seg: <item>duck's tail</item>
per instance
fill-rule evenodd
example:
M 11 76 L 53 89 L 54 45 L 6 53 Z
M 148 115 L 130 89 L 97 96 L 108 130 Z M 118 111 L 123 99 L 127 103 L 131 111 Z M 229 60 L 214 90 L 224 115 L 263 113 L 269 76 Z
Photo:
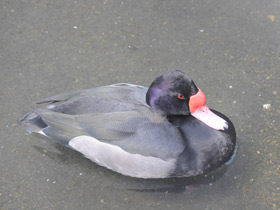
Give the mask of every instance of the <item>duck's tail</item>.
M 55 141 L 56 142 L 69 147 L 69 141 L 76 136 L 83 135 L 87 134 L 83 129 L 82 130 L 74 120 L 72 124 L 68 120 L 73 118 L 70 116 L 54 112 L 47 109 L 35 109 L 23 115 L 18 121 L 25 129 L 28 134 L 38 134 L 42 137 L 46 137 Z
M 39 115 L 32 111 L 30 111 L 20 118 L 18 121 L 25 129 L 28 134 L 35 133 L 41 134 L 46 136 L 43 131 L 48 126 L 42 119 Z

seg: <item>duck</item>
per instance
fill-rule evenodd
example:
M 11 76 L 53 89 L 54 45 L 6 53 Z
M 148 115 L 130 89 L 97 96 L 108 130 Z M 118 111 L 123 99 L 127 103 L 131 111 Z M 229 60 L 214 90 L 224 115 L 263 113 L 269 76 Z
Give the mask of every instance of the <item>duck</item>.
M 28 133 L 38 134 L 79 152 L 85 157 L 99 165 L 126 176 L 147 179 L 155 179 L 179 177 L 192 177 L 208 173 L 227 163 L 233 157 L 236 146 L 236 133 L 233 123 L 223 114 L 206 106 L 206 96 L 185 73 L 179 70 L 168 70 L 156 78 L 151 84 L 149 88 L 144 86 L 122 83 L 56 95 L 36 102 L 38 106 L 34 108 L 18 120 Z

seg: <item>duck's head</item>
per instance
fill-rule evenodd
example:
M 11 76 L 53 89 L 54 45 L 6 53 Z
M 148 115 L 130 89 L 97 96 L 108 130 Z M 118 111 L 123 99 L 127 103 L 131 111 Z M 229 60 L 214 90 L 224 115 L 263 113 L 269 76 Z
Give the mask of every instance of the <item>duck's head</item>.
M 212 112 L 206 105 L 206 98 L 204 94 L 186 74 L 178 70 L 170 70 L 155 79 L 152 83 L 147 92 L 146 96 L 146 100 L 147 104 L 151 106 L 152 109 L 164 115 L 170 116 L 179 115 L 191 115 L 211 127 L 217 130 L 224 130 L 228 128 L 228 123 L 223 119 Z

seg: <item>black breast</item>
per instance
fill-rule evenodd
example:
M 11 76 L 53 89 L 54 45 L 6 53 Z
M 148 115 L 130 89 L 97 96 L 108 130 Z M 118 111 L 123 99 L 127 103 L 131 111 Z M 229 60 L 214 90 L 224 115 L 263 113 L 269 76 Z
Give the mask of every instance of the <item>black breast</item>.
M 236 136 L 235 130 L 233 124 L 227 117 L 220 113 L 214 110 L 211 110 L 216 114 L 224 119 L 228 122 L 229 126 L 228 130 L 222 131 L 214 130 L 199 120 L 191 116 L 177 116 L 169 117 L 169 121 L 174 125 L 178 127 L 185 142 L 185 149 L 179 156 L 173 176 L 193 176 L 201 174 L 206 173 L 222 165 L 230 159 L 233 154 L 235 146 Z

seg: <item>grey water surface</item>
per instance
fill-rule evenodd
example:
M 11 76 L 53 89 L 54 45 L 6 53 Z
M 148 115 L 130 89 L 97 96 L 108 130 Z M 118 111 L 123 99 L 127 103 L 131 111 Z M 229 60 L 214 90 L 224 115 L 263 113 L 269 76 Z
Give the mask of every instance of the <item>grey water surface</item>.
M 1 0 L 0 5 L 0 191 L 0 210 L 28 209 L 67 210 L 86 209 L 127 209 L 146 210 L 150 209 L 247 210 L 280 209 L 280 141 L 279 136 L 280 122 L 280 0 L 238 0 L 234 1 L 220 0 L 145 0 L 141 1 L 51 0 L 42 1 L 32 0 Z M 180 69 L 188 74 L 206 94 L 208 106 L 227 115 L 235 124 L 239 149 L 233 162 L 205 176 L 190 178 L 150 180 L 136 179 L 120 175 L 97 165 L 84 158 L 76 152 L 35 136 L 29 135 L 18 125 L 17 120 L 33 106 L 32 102 L 59 93 L 90 88 L 115 83 L 124 82 L 148 86 L 154 78 L 167 69 Z

